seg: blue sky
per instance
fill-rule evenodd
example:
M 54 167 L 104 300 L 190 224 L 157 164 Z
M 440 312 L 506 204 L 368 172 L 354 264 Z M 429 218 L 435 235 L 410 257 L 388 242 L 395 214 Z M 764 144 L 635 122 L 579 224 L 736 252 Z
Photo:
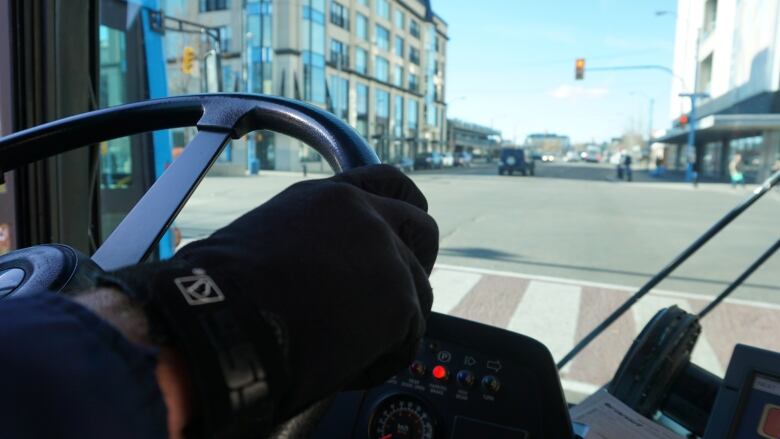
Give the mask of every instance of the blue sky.
M 633 127 L 646 133 L 650 97 L 654 98 L 653 129 L 668 128 L 670 123 L 669 104 L 671 75 L 658 71 L 587 72 L 587 67 L 652 64 L 672 67 L 674 41 L 675 15 L 656 16 L 655 11 L 676 9 L 676 0 L 433 0 L 433 10 L 449 24 L 447 84 L 448 117 L 457 117 L 501 129 L 505 138 L 517 137 L 520 142 L 531 132 L 554 132 L 571 136 L 573 141 L 607 140 Z M 586 58 L 586 75 L 583 81 L 574 81 L 574 62 L 577 57 Z

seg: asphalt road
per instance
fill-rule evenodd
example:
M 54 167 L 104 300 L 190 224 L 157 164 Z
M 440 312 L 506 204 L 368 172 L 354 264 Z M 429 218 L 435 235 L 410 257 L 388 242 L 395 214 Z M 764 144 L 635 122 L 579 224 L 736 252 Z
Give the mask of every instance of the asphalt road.
M 751 187 L 734 189 L 724 184 L 703 184 L 696 188 L 681 182 L 654 182 L 641 171 L 635 171 L 635 182 L 617 181 L 612 166 L 577 163 L 573 164 L 537 164 L 536 177 L 498 176 L 494 166 L 483 164 L 467 169 L 460 168 L 415 172 L 410 175 L 428 197 L 431 213 L 440 225 L 440 263 L 639 287 L 719 218 L 750 194 Z M 774 193 L 765 197 L 696 254 L 659 287 L 668 290 L 716 295 L 778 237 L 777 219 L 780 214 L 780 194 Z M 202 237 L 304 177 L 298 174 L 266 171 L 258 177 L 206 177 L 176 222 L 186 240 Z M 771 260 L 734 293 L 734 297 L 780 303 L 780 255 Z M 309 178 L 323 177 L 309 174 Z
M 640 170 L 635 172 L 635 182 L 617 181 L 612 166 L 581 164 L 537 164 L 536 177 L 499 177 L 493 164 L 469 168 L 417 172 L 410 174 L 428 198 L 431 213 L 440 226 L 440 254 L 431 281 L 434 288 L 434 310 L 479 321 L 535 337 L 546 344 L 557 360 L 639 287 L 723 215 L 750 194 L 750 190 L 719 184 L 703 184 L 696 188 L 683 182 L 655 181 Z M 632 309 L 560 374 L 573 401 L 608 381 L 634 338 L 658 309 L 675 304 L 693 312 L 700 309 L 778 238 L 779 193 L 771 193 L 750 209 Z M 694 362 L 718 375 L 724 373 L 734 344 L 740 342 L 780 351 L 780 338 L 775 337 L 780 306 L 780 254 L 763 266 L 728 300 L 704 320 L 704 331 L 694 352 Z M 185 240 L 196 239 L 227 223 L 302 178 L 298 173 L 267 172 L 251 177 L 206 177 L 176 222 Z

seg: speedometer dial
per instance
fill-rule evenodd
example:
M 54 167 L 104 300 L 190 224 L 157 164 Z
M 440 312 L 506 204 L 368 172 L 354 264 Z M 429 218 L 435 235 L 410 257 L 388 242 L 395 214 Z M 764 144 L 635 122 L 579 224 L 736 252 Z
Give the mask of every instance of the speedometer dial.
M 384 399 L 375 409 L 369 428 L 369 438 L 374 439 L 435 439 L 435 422 L 424 403 L 415 397 L 407 395 L 396 395 Z

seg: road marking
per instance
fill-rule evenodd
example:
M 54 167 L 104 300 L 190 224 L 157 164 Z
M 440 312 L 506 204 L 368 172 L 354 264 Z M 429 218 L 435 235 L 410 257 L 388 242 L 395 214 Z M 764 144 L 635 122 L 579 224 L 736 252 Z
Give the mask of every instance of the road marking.
M 433 289 L 434 299 L 432 308 L 434 312 L 445 313 L 450 313 L 463 298 L 477 283 L 482 278 L 482 274 L 477 274 L 460 271 L 441 269 L 437 268 L 430 277 L 430 282 Z
M 690 313 L 691 307 L 687 301 L 680 301 L 679 299 L 653 296 L 646 296 L 637 303 L 632 310 L 635 320 L 637 328 L 643 328 L 658 311 L 669 306 L 675 305 Z M 692 355 L 692 362 L 718 376 L 723 376 L 724 370 L 712 346 L 708 341 L 706 332 L 703 332 L 699 337 Z
M 623 292 L 627 291 L 633 293 L 637 291 L 639 287 L 634 287 L 625 285 L 604 283 L 588 281 L 537 275 L 471 267 L 460 266 L 448 264 L 436 264 L 437 268 L 468 273 L 484 274 L 550 282 L 580 286 L 588 286 L 612 290 L 619 292 Z M 648 295 L 669 297 L 683 299 L 703 300 L 708 302 L 712 300 L 715 296 L 705 294 L 681 292 L 657 289 L 653 289 Z M 726 298 L 723 303 L 730 303 L 754 307 L 764 309 L 776 310 L 780 311 L 780 304 L 776 304 L 744 299 Z
M 578 315 L 580 310 L 581 288 L 577 286 L 539 281 L 531 281 L 509 322 L 507 329 L 515 332 L 533 337 L 540 341 L 549 349 L 556 360 L 561 358 L 573 345 L 575 341 Z M 566 373 L 566 368 L 560 372 Z

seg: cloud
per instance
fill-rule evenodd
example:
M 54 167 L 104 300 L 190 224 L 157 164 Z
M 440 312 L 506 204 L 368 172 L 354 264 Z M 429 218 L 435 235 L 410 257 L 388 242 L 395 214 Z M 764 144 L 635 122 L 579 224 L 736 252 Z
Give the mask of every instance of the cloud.
M 586 87 L 578 85 L 574 86 L 565 84 L 562 84 L 551 91 L 550 94 L 553 98 L 559 99 L 588 98 L 601 98 L 609 93 L 608 89 L 596 87 Z

